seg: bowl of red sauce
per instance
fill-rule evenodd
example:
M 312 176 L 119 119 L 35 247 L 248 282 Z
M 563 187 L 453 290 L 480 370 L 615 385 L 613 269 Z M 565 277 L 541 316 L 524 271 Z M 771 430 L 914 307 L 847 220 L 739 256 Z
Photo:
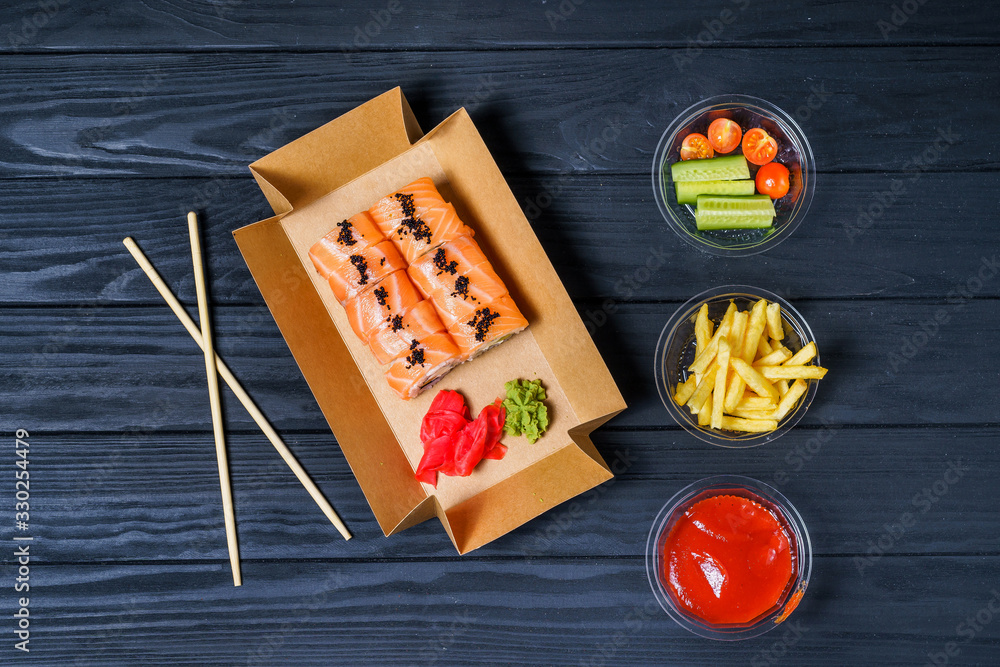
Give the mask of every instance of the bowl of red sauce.
M 715 476 L 700 480 L 682 489 L 665 504 L 654 522 L 647 541 L 646 564 L 649 583 L 659 604 L 674 621 L 694 634 L 715 640 L 732 641 L 759 636 L 785 621 L 799 604 L 809 582 L 812 563 L 812 550 L 808 533 L 799 513 L 781 493 L 764 483 L 743 476 Z

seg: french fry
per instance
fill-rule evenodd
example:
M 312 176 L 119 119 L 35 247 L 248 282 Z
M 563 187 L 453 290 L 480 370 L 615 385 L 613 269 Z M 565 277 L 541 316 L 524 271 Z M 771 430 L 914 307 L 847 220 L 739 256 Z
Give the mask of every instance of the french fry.
M 715 370 L 717 365 L 713 362 L 710 368 L 703 376 L 695 391 L 687 402 L 687 406 L 691 409 L 692 413 L 697 413 L 701 408 L 707 398 L 713 392 L 716 375 Z
M 696 347 L 696 355 L 705 349 L 712 337 L 713 333 L 713 324 L 708 317 L 708 303 L 702 305 L 696 318 L 695 325 Z
M 766 312 L 767 302 L 763 299 L 759 299 L 751 309 L 740 356 L 748 363 L 753 363 L 756 354 L 759 348 L 760 341 L 766 325 Z
M 734 315 L 728 338 L 732 357 L 739 356 L 742 349 L 743 339 L 748 319 L 748 315 L 747 311 L 737 311 Z
M 694 392 L 697 386 L 696 380 L 694 375 L 690 375 L 684 383 L 679 384 L 674 397 L 676 404 L 683 406 Z
M 698 426 L 710 426 L 712 413 L 712 397 L 710 393 L 701 409 L 699 410 L 697 415 L 698 419 Z
M 744 394 L 736 409 L 749 410 L 775 410 L 778 404 L 775 400 L 765 397 Z
M 735 372 L 730 374 L 727 387 L 724 410 L 728 413 L 735 409 L 742 398 L 744 393 L 745 383 L 739 375 Z
M 810 342 L 787 360 L 783 362 L 783 365 L 791 366 L 800 365 L 804 365 L 813 359 L 816 355 L 817 349 L 814 342 Z
M 777 399 L 779 396 L 778 390 L 756 369 L 751 366 L 741 359 L 732 359 L 732 365 L 735 372 L 739 374 L 749 387 L 759 395 Z M 766 368 L 775 368 L 773 367 L 763 367 Z
M 689 372 L 699 375 L 703 375 L 710 365 L 714 363 L 718 351 L 719 333 L 722 329 L 721 325 L 707 346 L 697 354 L 696 358 L 688 368 Z
M 780 304 L 776 303 L 769 303 L 766 309 L 766 314 L 768 335 L 775 340 L 782 340 L 784 337 L 784 330 L 780 310 Z
M 757 357 L 760 358 L 769 354 L 773 351 L 772 347 L 768 342 L 766 336 L 762 335 L 758 344 Z
M 718 350 L 719 341 L 727 337 L 732 323 L 732 319 L 736 311 L 736 307 L 734 303 L 730 301 L 730 305 L 726 312 L 722 321 L 705 348 L 695 359 L 688 371 L 698 374 L 704 373 L 715 358 L 717 354 Z
M 777 429 L 777 421 L 772 419 L 765 419 L 755 420 L 726 416 L 722 418 L 722 428 L 727 430 L 747 432 L 769 432 Z
M 727 376 L 729 371 L 731 351 L 728 340 L 722 339 L 719 343 L 719 348 L 716 360 L 717 366 L 716 376 L 713 394 L 713 406 L 711 424 L 712 428 L 722 428 L 722 421 L 726 394 L 727 382 Z
M 774 383 L 779 392 L 779 395 L 783 397 L 789 390 L 788 380 L 782 379 Z
M 772 350 L 782 346 L 782 343 L 778 340 L 771 338 L 770 341 L 770 345 L 772 349 Z
M 761 375 L 767 380 L 796 379 L 822 379 L 827 372 L 827 368 L 811 365 L 797 365 L 795 366 L 784 365 L 780 366 L 763 366 L 758 369 Z
M 754 367 L 779 365 L 786 360 L 793 356 L 791 352 L 785 347 L 780 347 L 769 354 L 753 362 Z
M 794 407 L 797 403 L 799 399 L 806 391 L 808 385 L 803 379 L 796 379 L 786 394 L 782 397 L 780 402 L 772 415 L 772 418 L 779 421 L 785 417 Z
M 726 311 L 720 323 L 720 326 L 727 323 L 731 326 L 733 318 L 738 309 L 736 305 L 733 301 L 730 301 Z
M 748 419 L 755 419 L 768 420 L 772 419 L 775 412 L 775 409 L 767 410 L 762 410 L 740 409 L 739 408 L 726 412 L 731 416 L 733 416 Z

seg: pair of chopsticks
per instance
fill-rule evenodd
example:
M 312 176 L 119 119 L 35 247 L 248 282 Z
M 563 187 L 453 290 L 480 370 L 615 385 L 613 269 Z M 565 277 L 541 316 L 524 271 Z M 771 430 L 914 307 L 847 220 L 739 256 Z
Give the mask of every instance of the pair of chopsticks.
M 351 539 L 351 534 L 335 511 L 219 356 L 215 353 L 210 329 L 208 301 L 197 216 L 194 212 L 188 212 L 188 222 L 201 330 L 194 322 L 150 262 L 131 237 L 122 240 L 125 246 L 191 336 L 204 352 L 222 497 L 228 548 L 235 586 L 242 584 L 234 511 L 225 444 L 219 391 L 218 374 L 222 377 L 319 507 L 346 540 Z

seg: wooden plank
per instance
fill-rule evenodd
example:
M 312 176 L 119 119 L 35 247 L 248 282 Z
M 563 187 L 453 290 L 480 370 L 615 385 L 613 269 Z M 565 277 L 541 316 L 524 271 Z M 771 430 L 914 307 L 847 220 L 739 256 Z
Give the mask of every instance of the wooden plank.
M 7 311 L 0 344 L 5 365 L 16 369 L 0 391 L 6 415 L 42 419 L 47 431 L 115 431 L 125 428 L 184 430 L 207 430 L 210 421 L 202 385 L 198 350 L 168 309 L 152 306 L 140 308 L 26 308 Z M 985 352 L 1000 333 L 1000 314 L 993 299 L 978 299 L 950 305 L 942 301 L 799 301 L 795 303 L 816 334 L 823 363 L 831 369 L 802 424 L 817 426 L 824 420 L 853 425 L 995 424 L 997 411 L 990 401 L 971 398 L 992 395 L 1000 367 L 1000 356 Z M 302 429 L 325 431 L 325 423 L 266 308 L 222 307 L 214 309 L 219 351 L 279 430 Z M 631 407 L 611 423 L 621 428 L 675 426 L 658 399 L 652 376 L 652 358 L 661 328 L 678 304 L 623 305 L 608 317 L 607 324 L 594 330 L 596 343 Z M 255 429 L 240 405 L 224 396 L 229 428 Z M 947 320 L 934 331 L 933 322 L 939 315 Z M 714 284 L 707 281 L 691 289 L 697 292 Z M 953 342 L 961 331 L 962 345 Z
M 872 203 L 877 193 L 891 188 L 891 176 L 860 174 L 827 174 L 806 222 L 787 243 L 750 260 L 719 258 L 694 250 L 669 231 L 651 200 L 649 182 L 640 176 L 576 176 L 560 179 L 515 175 L 508 180 L 572 297 L 581 301 L 686 300 L 700 284 L 745 283 L 769 288 L 792 300 L 812 298 L 940 297 L 969 280 L 1000 243 L 1000 227 L 982 223 L 993 213 L 1000 177 L 997 173 L 927 174 L 877 220 L 859 217 L 858 208 Z M 184 235 L 183 214 L 193 208 L 202 212 L 213 299 L 220 304 L 260 304 L 260 296 L 232 240 L 230 230 L 270 214 L 258 188 L 248 177 L 220 179 L 136 179 L 124 185 L 109 179 L 68 179 L 41 199 L 36 194 L 47 181 L 11 180 L 0 191 L 0 208 L 15 224 L 2 231 L 4 278 L 0 283 L 0 304 L 88 304 L 97 299 L 108 302 L 158 303 L 122 246 L 121 239 L 133 234 L 185 303 L 194 304 L 189 252 Z M 977 296 L 1000 296 L 1000 279 L 983 282 Z M 949 197 L 961 190 L 962 205 L 957 215 Z
M 993 446 L 1000 429 L 959 427 L 946 429 L 797 429 L 773 445 L 718 453 L 680 433 L 598 431 L 595 443 L 617 475 L 614 480 L 553 510 L 472 554 L 474 558 L 641 557 L 650 526 L 664 503 L 685 485 L 707 476 L 738 472 L 777 487 L 797 506 L 809 530 L 816 555 L 862 557 L 881 540 L 890 539 L 861 568 L 866 574 L 892 568 L 892 559 L 902 554 L 999 554 L 995 538 L 1000 523 L 991 502 L 1000 456 Z M 212 434 L 49 434 L 39 419 L 31 438 L 31 532 L 43 545 L 38 562 L 183 561 L 228 560 L 216 479 L 212 474 Z M 313 559 L 366 561 L 424 558 L 461 560 L 436 519 L 389 538 L 383 537 L 343 457 L 330 435 L 287 433 L 287 442 L 356 536 L 345 543 L 260 435 L 229 433 L 227 439 L 243 561 Z M 506 439 L 511 447 L 529 446 L 521 439 Z M 905 512 L 913 514 L 912 524 L 902 526 Z M 885 538 L 886 526 L 900 530 Z
M 80 5 L 75 3 L 41 4 L 24 1 L 12 5 L 4 17 L 2 51 L 58 51 L 81 49 L 117 52 L 156 49 L 222 49 L 315 50 L 342 53 L 356 50 L 532 48 L 582 46 L 705 48 L 749 45 L 779 47 L 807 45 L 996 44 L 995 24 L 1000 17 L 992 5 L 968 2 L 918 4 L 894 15 L 894 7 L 862 3 L 847 10 L 838 2 L 815 2 L 795 12 L 774 4 L 729 0 L 702 7 L 689 3 L 633 2 L 610 22 L 600 3 L 568 2 L 520 3 L 500 10 L 488 5 L 466 5 L 456 2 L 423 6 L 405 2 L 368 3 L 351 0 L 333 5 L 316 0 L 295 3 L 294 12 L 277 6 L 230 0 L 196 3 L 154 0 L 130 7 L 101 0 Z
M 201 54 L 1 56 L 6 85 L 0 95 L 5 112 L 0 122 L 0 177 L 94 175 L 128 178 L 139 176 L 246 175 L 246 164 L 392 87 L 402 85 L 422 125 L 428 129 L 465 104 L 505 173 L 594 171 L 649 174 L 653 151 L 665 127 L 682 109 L 708 96 L 751 89 L 801 119 L 822 172 L 858 171 L 875 172 L 997 170 L 997 158 L 985 136 L 990 136 L 1000 60 L 997 48 L 924 48 L 863 50 L 802 48 L 783 61 L 781 77 L 772 77 L 774 52 L 767 49 L 707 49 L 682 73 L 676 71 L 670 50 L 612 49 L 489 52 L 414 52 L 358 55 L 353 65 L 328 54 L 246 53 L 237 57 Z
M 246 585 L 234 591 L 220 565 L 201 564 L 37 566 L 31 601 L 44 623 L 31 640 L 32 657 L 54 665 L 76 660 L 101 664 L 302 664 L 496 664 L 578 665 L 583 664 L 731 665 L 766 664 L 763 650 L 778 650 L 785 664 L 834 665 L 855 664 L 920 665 L 951 641 L 958 642 L 962 664 L 992 664 L 1000 642 L 1000 624 L 993 618 L 970 637 L 955 634 L 958 625 L 988 605 L 1000 570 L 1000 558 L 994 557 L 899 557 L 877 575 L 858 577 L 848 558 L 816 558 L 812 583 L 798 609 L 784 627 L 754 641 L 728 643 L 705 641 L 678 627 L 653 603 L 641 559 L 463 560 L 443 568 L 440 562 L 246 562 Z

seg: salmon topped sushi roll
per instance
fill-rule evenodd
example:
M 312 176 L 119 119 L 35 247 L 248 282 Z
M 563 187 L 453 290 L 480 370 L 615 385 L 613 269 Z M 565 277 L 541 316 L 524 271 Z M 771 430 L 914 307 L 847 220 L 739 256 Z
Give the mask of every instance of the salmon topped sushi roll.
M 386 239 L 371 217 L 367 212 L 362 212 L 338 223 L 335 228 L 310 248 L 309 255 L 315 267 L 323 278 L 328 279 L 333 272 L 338 270 L 349 261 L 349 257 L 362 249 L 376 245 Z
M 489 266 L 489 262 L 476 241 L 469 235 L 464 235 L 450 240 L 424 257 L 409 263 L 415 266 L 423 267 L 421 271 L 426 272 L 429 276 L 452 275 L 465 275 L 472 267 L 483 266 Z
M 444 281 L 444 288 L 432 292 L 428 297 L 433 303 L 446 326 L 451 326 L 472 316 L 475 311 L 493 302 L 507 294 L 506 287 L 490 266 L 486 265 L 472 268 L 466 275 L 456 276 Z
M 407 353 L 414 341 L 426 339 L 429 335 L 445 331 L 445 328 L 431 302 L 422 299 L 414 307 L 403 313 L 391 315 L 385 323 L 371 333 L 367 343 L 380 364 L 387 364 Z
M 354 331 L 362 340 L 367 341 L 373 332 L 389 322 L 393 316 L 405 313 L 421 302 L 423 298 L 413 284 L 405 270 L 396 270 L 374 285 L 369 286 L 344 303 L 350 325 Z
M 408 262 L 412 262 L 425 253 L 431 251 L 446 242 L 460 237 L 471 236 L 475 233 L 460 220 L 452 204 L 445 204 L 444 206 L 428 210 L 423 214 L 405 219 L 387 236 L 397 247 Z
M 461 354 L 448 334 L 442 332 L 428 335 L 421 340 L 412 341 L 405 355 L 394 360 L 389 366 L 385 374 L 387 382 L 392 390 L 404 400 L 408 400 L 435 383 L 461 361 Z
M 406 263 L 393 244 L 387 240 L 372 246 L 366 247 L 351 253 L 347 261 L 329 275 L 329 283 L 337 299 L 343 304 L 369 286 L 373 285 L 393 272 L 407 267 Z
M 412 263 L 417 257 L 447 241 L 463 236 L 471 236 L 475 233 L 461 221 L 453 206 L 442 199 L 430 179 L 424 178 L 381 200 L 373 206 L 369 213 L 387 239 L 395 243 L 407 261 Z
M 464 319 L 468 319 L 476 310 L 507 294 L 507 289 L 485 257 L 475 241 L 468 237 L 460 237 L 417 259 L 408 269 L 409 275 L 422 294 L 433 302 L 447 328 Z
M 415 216 L 420 216 L 434 208 L 443 207 L 446 203 L 429 177 L 423 177 L 413 182 L 394 193 L 382 198 L 371 207 L 368 212 L 385 237 L 389 237 L 392 232 L 404 219 Z
M 509 295 L 505 295 L 486 305 L 477 308 L 469 319 L 459 321 L 448 327 L 448 332 L 461 352 L 463 360 L 471 359 L 527 327 L 528 323 L 518 309 Z

